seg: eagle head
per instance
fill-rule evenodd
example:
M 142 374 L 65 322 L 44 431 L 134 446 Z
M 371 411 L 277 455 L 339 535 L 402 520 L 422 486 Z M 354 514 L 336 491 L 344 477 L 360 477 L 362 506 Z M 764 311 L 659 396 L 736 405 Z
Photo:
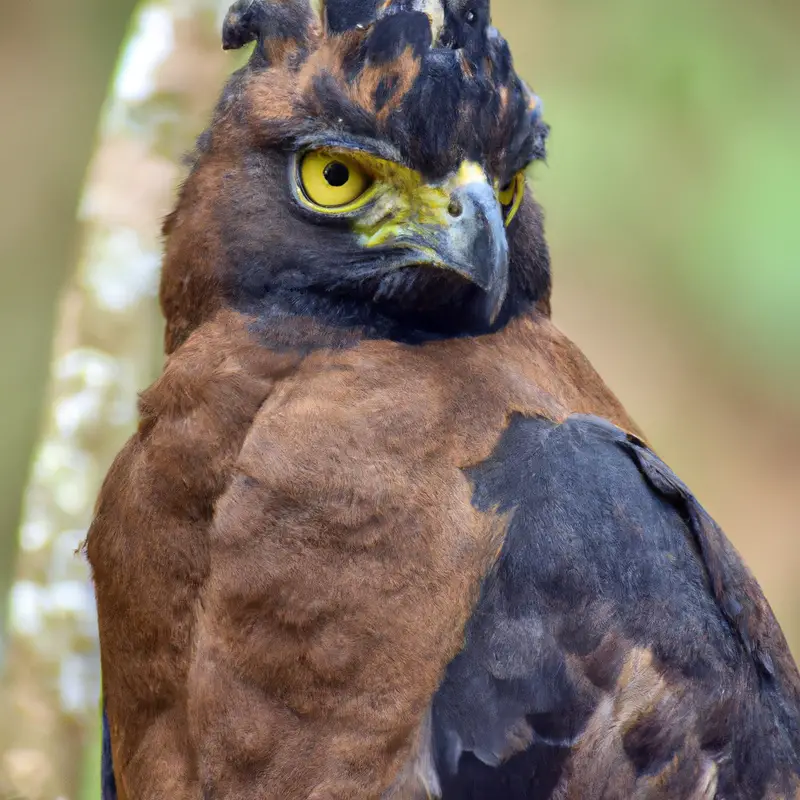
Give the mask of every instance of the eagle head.
M 165 227 L 167 242 L 161 296 L 167 323 L 167 349 L 171 351 L 201 322 L 220 307 L 231 306 L 270 327 L 270 321 L 301 316 L 334 327 L 410 342 L 445 336 L 474 335 L 496 329 L 530 303 L 549 303 L 549 264 L 539 209 L 526 191 L 525 168 L 544 157 L 547 133 L 538 99 L 515 73 L 508 45 L 489 23 L 488 4 L 475 3 L 475 13 L 459 0 L 424 0 L 347 5 L 329 0 L 320 19 L 307 0 L 239 0 L 226 15 L 222 45 L 230 50 L 256 41 L 249 63 L 228 81 L 208 130 L 199 138 L 191 171 Z

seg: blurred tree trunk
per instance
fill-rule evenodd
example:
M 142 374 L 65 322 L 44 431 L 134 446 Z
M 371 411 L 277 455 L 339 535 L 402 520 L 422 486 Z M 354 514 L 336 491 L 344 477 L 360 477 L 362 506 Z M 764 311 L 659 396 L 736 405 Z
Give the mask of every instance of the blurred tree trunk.
M 0 788 L 33 800 L 90 798 L 98 796 L 99 774 L 95 769 L 98 735 L 99 666 L 93 595 L 85 563 L 74 554 L 86 532 L 102 476 L 136 422 L 136 393 L 149 383 L 160 365 L 161 331 L 156 303 L 160 251 L 159 222 L 171 205 L 180 159 L 202 127 L 225 74 L 233 65 L 220 51 L 218 25 L 228 0 L 153 0 L 144 4 L 136 17 L 105 112 L 80 211 L 82 245 L 77 268 L 62 297 L 42 439 L 36 451 L 31 479 L 25 497 L 15 582 L 12 588 L 6 688 L 0 699 L 0 720 L 14 723 L 0 727 Z M 48 125 L 51 136 L 60 129 L 57 119 Z
M 3 452 L 0 464 L 0 667 L 2 671 L 8 590 L 13 576 L 20 509 L 30 458 L 40 426 L 58 295 L 73 261 L 75 235 L 74 214 L 93 144 L 93 135 L 113 65 L 135 0 L 74 0 L 68 3 L 54 3 L 49 0 L 4 3 L 0 28 L 0 101 L 3 121 L 0 154 L 0 335 L 0 370 L 5 388 L 0 425 Z

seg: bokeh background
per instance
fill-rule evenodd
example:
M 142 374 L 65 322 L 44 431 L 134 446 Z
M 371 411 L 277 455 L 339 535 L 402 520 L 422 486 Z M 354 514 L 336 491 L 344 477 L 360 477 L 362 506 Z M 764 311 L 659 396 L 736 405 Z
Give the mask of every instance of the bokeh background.
M 800 6 L 794 0 L 494 0 L 494 21 L 513 43 L 519 69 L 543 98 L 552 134 L 549 163 L 534 170 L 534 188 L 547 209 L 556 278 L 555 319 L 581 345 L 667 459 L 725 528 L 759 577 L 796 651 L 800 651 L 800 183 Z M 160 369 L 160 322 L 155 301 L 159 258 L 158 226 L 181 175 L 180 157 L 200 130 L 225 76 L 242 58 L 220 51 L 218 31 L 226 0 L 75 0 L 4 3 L 0 40 L 0 371 L 0 710 L 0 797 L 97 799 L 99 673 L 91 591 L 79 548 L 100 481 L 114 453 L 135 424 L 135 396 Z

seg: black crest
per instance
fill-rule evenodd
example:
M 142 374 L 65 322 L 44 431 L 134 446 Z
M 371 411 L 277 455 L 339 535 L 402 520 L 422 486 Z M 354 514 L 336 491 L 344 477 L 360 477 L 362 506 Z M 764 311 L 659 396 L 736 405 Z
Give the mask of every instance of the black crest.
M 230 50 L 257 41 L 251 63 L 252 69 L 287 68 L 296 74 L 304 64 L 303 82 L 296 84 L 292 97 L 293 118 L 279 120 L 279 130 L 309 133 L 308 127 L 345 125 L 352 131 L 394 144 L 421 170 L 431 176 L 444 175 L 465 158 L 489 165 L 492 173 L 506 180 L 533 160 L 544 159 L 548 129 L 542 120 L 540 102 L 515 72 L 508 44 L 489 22 L 489 0 L 327 0 L 322 9 L 323 20 L 318 19 L 308 0 L 239 0 L 230 9 L 223 27 L 223 46 Z
M 295 42 L 300 45 L 307 45 L 314 22 L 314 15 L 308 0 L 238 0 L 229 10 L 223 23 L 222 40 L 224 49 L 238 49 L 254 41 L 260 42 L 258 50 L 264 55 L 267 50 L 264 46 L 267 40 L 274 39 Z
M 383 4 L 378 0 L 326 0 L 323 13 L 326 30 L 330 33 L 340 33 L 362 26 L 366 27 L 378 17 L 380 8 Z

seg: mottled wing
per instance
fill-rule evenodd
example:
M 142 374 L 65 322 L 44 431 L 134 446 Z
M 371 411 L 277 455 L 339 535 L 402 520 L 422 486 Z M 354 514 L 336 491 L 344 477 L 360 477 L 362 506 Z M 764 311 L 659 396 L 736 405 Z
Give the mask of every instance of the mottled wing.
M 785 641 L 760 589 L 718 527 L 673 473 L 646 446 L 600 419 L 576 416 L 561 424 L 515 416 L 491 459 L 471 471 L 478 508 L 511 515 L 506 542 L 467 630 L 465 649 L 450 666 L 433 706 L 434 747 L 444 799 L 465 800 L 556 798 L 643 798 L 751 800 L 794 796 L 799 784 L 798 677 Z

